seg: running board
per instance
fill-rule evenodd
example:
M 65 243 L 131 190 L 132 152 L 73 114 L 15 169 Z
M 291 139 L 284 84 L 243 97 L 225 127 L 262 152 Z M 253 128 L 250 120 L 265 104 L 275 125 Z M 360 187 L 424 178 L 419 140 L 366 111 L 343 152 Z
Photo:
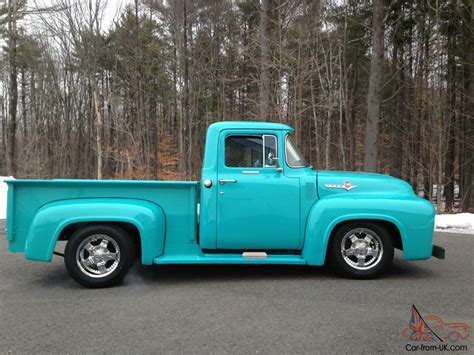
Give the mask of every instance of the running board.
M 302 265 L 306 265 L 306 260 L 298 255 L 268 255 L 264 252 L 245 252 L 241 254 L 191 254 L 167 255 L 154 258 L 154 264 L 279 264 Z

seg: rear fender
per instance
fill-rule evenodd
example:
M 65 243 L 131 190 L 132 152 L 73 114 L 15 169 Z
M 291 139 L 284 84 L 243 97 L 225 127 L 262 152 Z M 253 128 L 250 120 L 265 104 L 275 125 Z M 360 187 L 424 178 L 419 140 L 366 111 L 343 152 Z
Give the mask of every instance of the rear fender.
M 139 232 L 142 252 L 142 264 L 151 265 L 154 258 L 163 254 L 166 224 L 165 215 L 161 207 L 151 202 L 137 199 L 74 199 L 55 201 L 42 206 L 36 213 L 28 230 L 25 248 L 25 257 L 30 260 L 45 261 L 51 261 L 54 249 L 61 233 L 67 226 L 77 223 L 120 222 L 133 224 Z

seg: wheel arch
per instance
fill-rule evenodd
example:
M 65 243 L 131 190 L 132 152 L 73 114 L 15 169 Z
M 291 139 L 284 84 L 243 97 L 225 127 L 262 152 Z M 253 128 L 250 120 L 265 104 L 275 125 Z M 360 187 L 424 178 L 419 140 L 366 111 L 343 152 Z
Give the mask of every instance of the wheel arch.
M 116 226 L 124 230 L 131 237 L 133 242 L 137 249 L 137 255 L 141 255 L 141 236 L 140 231 L 136 225 L 132 223 L 128 222 L 120 221 L 97 221 L 93 222 L 78 222 L 70 224 L 63 228 L 59 234 L 58 241 L 68 241 L 71 236 L 78 230 L 82 228 L 87 226 L 98 225 L 109 225 Z
M 328 243 L 331 238 L 333 238 L 337 231 L 345 225 L 356 222 L 364 223 L 365 222 L 377 224 L 382 226 L 386 228 L 389 233 L 391 238 L 393 242 L 394 247 L 400 250 L 403 250 L 403 244 L 400 231 L 396 224 L 391 221 L 384 219 L 350 219 L 339 222 L 332 229 L 329 238 Z
M 305 235 L 305 240 L 302 252 L 302 256 L 306 259 L 309 265 L 324 265 L 326 258 L 328 245 L 329 241 L 335 230 L 344 224 L 356 221 L 368 221 L 382 224 L 387 228 L 391 235 L 396 248 L 403 250 L 406 233 L 404 226 L 396 216 L 381 208 L 372 208 L 366 210 L 354 205 L 354 201 L 340 198 L 324 199 L 319 201 L 311 208 L 306 222 Z M 378 205 L 384 200 L 371 199 L 369 203 Z
M 164 248 L 166 224 L 165 215 L 161 207 L 149 201 L 134 199 L 72 199 L 52 202 L 43 206 L 37 211 L 29 228 L 25 248 L 25 257 L 30 260 L 45 261 L 51 261 L 54 249 L 58 240 L 66 240 L 75 231 L 83 226 L 93 224 L 111 224 L 118 225 L 130 232 L 130 235 L 140 241 L 141 258 L 143 264 L 149 265 L 153 264 L 153 258 L 162 254 Z

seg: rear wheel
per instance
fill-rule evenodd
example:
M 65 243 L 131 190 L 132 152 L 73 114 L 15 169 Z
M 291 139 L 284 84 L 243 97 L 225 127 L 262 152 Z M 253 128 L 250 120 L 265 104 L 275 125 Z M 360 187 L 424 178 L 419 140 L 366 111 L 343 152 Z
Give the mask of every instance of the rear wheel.
M 71 237 L 66 246 L 64 257 L 66 267 L 70 275 L 74 280 L 83 285 L 89 287 L 107 287 L 115 285 L 121 281 L 133 263 L 134 257 L 134 247 L 131 237 L 122 229 L 116 226 L 110 225 L 90 225 L 77 230 Z
M 330 241 L 329 246 L 329 261 L 338 272 L 346 276 L 354 278 L 374 278 L 379 276 L 388 270 L 392 261 L 394 252 L 393 242 L 388 230 L 381 225 L 371 222 L 352 222 L 339 227 L 335 232 Z

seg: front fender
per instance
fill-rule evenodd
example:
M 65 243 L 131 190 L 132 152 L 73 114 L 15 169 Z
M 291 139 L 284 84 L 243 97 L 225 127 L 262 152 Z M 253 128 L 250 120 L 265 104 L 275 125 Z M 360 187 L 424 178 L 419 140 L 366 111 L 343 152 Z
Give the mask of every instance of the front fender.
M 339 223 L 352 220 L 379 220 L 392 223 L 399 229 L 403 250 L 403 256 L 405 260 L 426 259 L 432 256 L 432 241 L 434 225 L 434 210 L 431 203 L 415 196 L 407 198 L 389 198 L 369 196 L 354 196 L 348 197 L 338 195 L 320 199 L 313 206 L 308 215 L 305 232 L 305 242 L 303 248 L 302 255 L 309 265 L 324 265 L 329 239 L 334 229 Z
M 61 232 L 68 226 L 75 223 L 104 222 L 122 222 L 134 225 L 139 231 L 142 248 L 142 264 L 151 265 L 154 257 L 162 255 L 164 247 L 166 222 L 164 213 L 160 206 L 148 201 L 136 199 L 94 199 L 72 199 L 55 201 L 42 206 L 36 213 L 28 230 L 25 248 L 25 257 L 30 260 L 45 261 L 51 261 L 54 249 Z

